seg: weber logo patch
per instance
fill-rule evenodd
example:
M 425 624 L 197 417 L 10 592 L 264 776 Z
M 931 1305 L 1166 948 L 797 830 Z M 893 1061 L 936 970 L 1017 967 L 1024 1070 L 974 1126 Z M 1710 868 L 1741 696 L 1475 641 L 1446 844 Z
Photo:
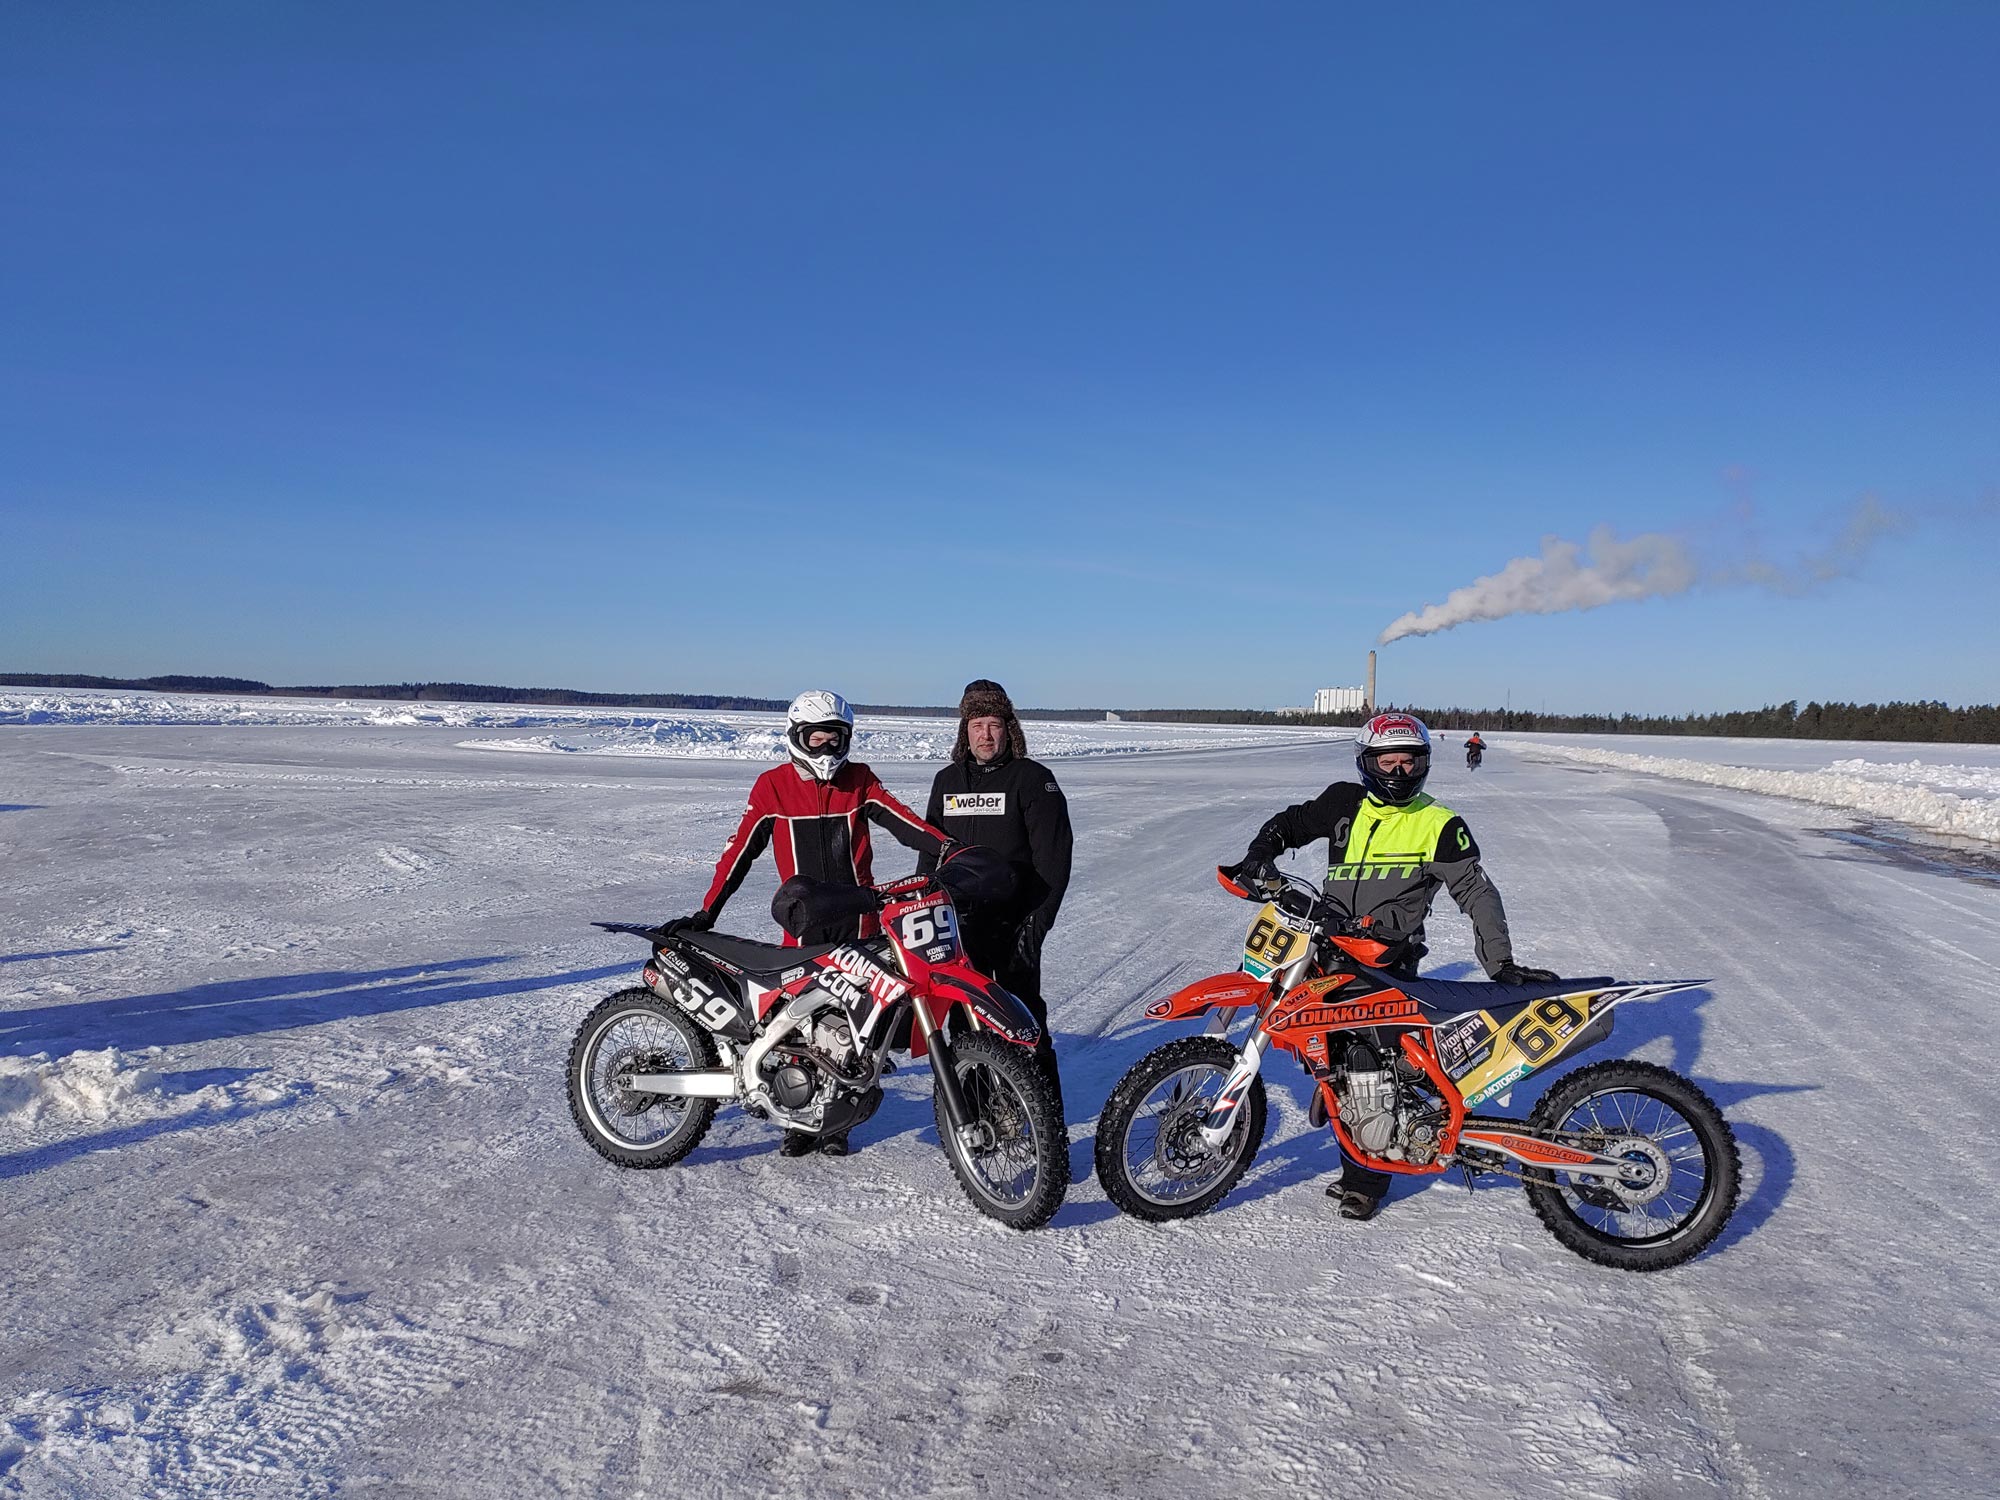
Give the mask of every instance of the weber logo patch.
M 943 816 L 947 816 L 1004 815 L 1006 810 L 1007 793 L 988 793 L 947 794 L 944 798 Z

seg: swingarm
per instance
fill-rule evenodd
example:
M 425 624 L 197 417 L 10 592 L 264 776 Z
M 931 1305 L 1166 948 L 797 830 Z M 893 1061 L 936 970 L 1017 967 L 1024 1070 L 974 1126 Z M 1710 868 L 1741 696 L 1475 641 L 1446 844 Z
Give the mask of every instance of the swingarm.
M 1468 1147 L 1515 1161 L 1524 1166 L 1558 1170 L 1576 1177 L 1592 1179 L 1629 1190 L 1642 1190 L 1653 1185 L 1660 1175 L 1660 1167 L 1652 1158 L 1658 1148 L 1638 1151 L 1630 1155 L 1609 1155 L 1559 1143 L 1529 1132 L 1520 1121 L 1497 1117 L 1468 1116 L 1457 1140 L 1456 1151 L 1462 1155 Z

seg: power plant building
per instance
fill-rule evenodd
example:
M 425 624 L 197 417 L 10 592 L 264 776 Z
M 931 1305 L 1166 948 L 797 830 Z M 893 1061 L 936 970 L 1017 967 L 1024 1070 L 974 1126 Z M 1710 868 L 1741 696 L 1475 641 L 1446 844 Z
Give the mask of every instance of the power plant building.
M 1352 712 L 1359 713 L 1365 709 L 1367 701 L 1365 688 L 1359 686 L 1321 688 L 1314 693 L 1312 713 L 1325 715 Z

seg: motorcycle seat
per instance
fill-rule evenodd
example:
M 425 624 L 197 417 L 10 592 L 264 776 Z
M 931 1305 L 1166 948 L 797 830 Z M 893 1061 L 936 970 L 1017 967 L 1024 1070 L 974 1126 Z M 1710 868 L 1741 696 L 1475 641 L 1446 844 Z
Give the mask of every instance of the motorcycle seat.
M 678 936 L 690 946 L 709 956 L 720 960 L 750 975 L 767 978 L 808 963 L 844 945 L 842 941 L 814 945 L 792 946 L 765 943 L 713 932 L 682 932 Z
M 1393 987 L 1420 1004 L 1428 1012 L 1445 1015 L 1484 1010 L 1497 1013 L 1515 1011 L 1534 1000 L 1612 985 L 1618 981 L 1608 977 L 1568 978 L 1546 983 L 1509 985 L 1488 981 L 1453 981 L 1398 978 L 1383 971 L 1370 971 L 1370 977 L 1386 986 Z

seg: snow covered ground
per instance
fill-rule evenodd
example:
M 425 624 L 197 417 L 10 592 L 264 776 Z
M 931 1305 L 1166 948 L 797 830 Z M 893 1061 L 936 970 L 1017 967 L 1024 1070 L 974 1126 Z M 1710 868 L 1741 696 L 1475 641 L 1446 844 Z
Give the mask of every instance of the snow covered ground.
M 1433 786 L 1478 832 L 1526 961 L 1578 972 L 1713 976 L 1694 996 L 1626 1012 L 1614 1044 L 1700 1078 L 1736 1124 L 1749 1170 L 1745 1203 L 1720 1245 L 1684 1269 L 1647 1279 L 1594 1268 L 1557 1246 L 1512 1190 L 1414 1181 L 1368 1226 L 1338 1222 L 1318 1188 L 1335 1161 L 1293 1074 L 1273 1071 L 1271 1139 L 1248 1181 L 1209 1218 L 1156 1229 L 1119 1217 L 1087 1174 L 1092 1120 L 1118 1074 L 1172 1031 L 1141 1022 L 1143 1003 L 1233 958 L 1246 912 L 1211 880 L 1266 814 L 1345 770 L 1345 747 L 1295 734 L 1215 736 L 1198 752 L 1135 754 L 1143 726 L 1030 726 L 1031 738 L 1136 731 L 1118 750 L 1060 762 L 1079 834 L 1077 879 L 1048 956 L 1079 1182 L 1049 1229 L 1017 1236 L 973 1213 L 936 1148 L 924 1070 L 903 1069 L 850 1160 L 780 1160 L 773 1129 L 730 1111 L 682 1166 L 622 1173 L 588 1152 L 562 1103 L 561 1059 L 582 1011 L 633 973 L 643 950 L 585 925 L 690 907 L 760 764 L 680 755 L 496 754 L 461 741 L 654 726 L 332 721 L 0 726 L 0 1317 L 0 1493 L 33 1496 L 943 1495 L 1538 1494 L 1630 1496 L 1991 1495 L 2000 1472 L 2000 1232 L 1991 1097 L 2000 887 L 1956 855 L 1826 834 L 1851 820 L 1825 807 L 1501 743 L 1476 776 L 1443 756 Z M 1904 750 L 1705 743 L 1709 759 L 1807 773 L 1844 758 L 1894 767 Z M 1999 769 L 2000 757 L 1927 746 L 1908 785 L 1976 798 L 1939 768 Z M 1470 934 L 1448 904 L 1435 925 L 1433 972 L 1466 974 Z M 768 937 L 768 865 L 729 909 L 730 929 Z M 920 800 L 933 766 L 877 753 L 893 790 Z M 1565 747 L 1700 760 L 1694 748 L 1584 740 Z

